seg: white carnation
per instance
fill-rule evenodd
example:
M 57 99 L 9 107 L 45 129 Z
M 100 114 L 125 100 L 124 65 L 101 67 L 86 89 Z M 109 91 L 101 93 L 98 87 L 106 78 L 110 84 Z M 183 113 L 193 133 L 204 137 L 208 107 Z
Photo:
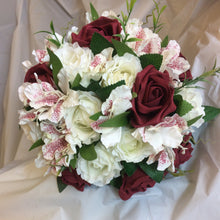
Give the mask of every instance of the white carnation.
M 141 161 L 145 158 L 149 156 L 155 152 L 151 145 L 149 143 L 145 143 L 139 138 L 135 138 L 132 134 L 132 132 L 133 130 L 126 128 L 125 127 L 122 131 L 122 134 L 120 142 L 113 148 L 113 154 L 114 154 L 121 159 L 119 160 L 125 160 L 126 162 L 130 162 L 137 163 Z
M 100 142 L 95 146 L 95 150 L 97 154 L 97 158 L 95 160 L 89 161 L 83 159 L 80 155 L 77 161 L 77 173 L 85 180 L 91 184 L 93 184 L 97 186 L 103 186 L 110 183 L 110 181 L 114 178 L 119 176 L 121 171 L 122 167 L 119 161 L 113 156 L 111 151 L 109 150 L 111 149 L 106 149 Z
M 88 92 L 78 92 L 78 100 L 76 100 L 74 106 L 70 107 L 68 103 L 70 103 L 69 101 L 65 103 L 64 107 L 65 115 L 65 121 L 67 128 L 70 132 L 70 134 L 67 134 L 66 137 L 67 143 L 68 141 L 73 149 L 74 149 L 76 145 L 81 146 L 82 142 L 84 144 L 90 144 L 94 141 L 97 141 L 99 138 L 99 134 L 92 129 L 90 125 L 93 122 L 89 117 L 94 114 L 100 111 L 101 109 L 101 104 L 100 100 Z M 73 96 L 74 97 L 69 97 L 69 100 L 73 99 L 73 101 L 77 97 L 75 93 L 70 93 L 69 96 Z M 65 104 L 66 106 L 68 108 L 65 108 Z
M 115 55 L 112 60 L 108 61 L 106 64 L 106 71 L 103 75 L 103 81 L 104 85 L 110 85 L 122 80 L 125 80 L 126 84 L 129 88 L 132 88 L 134 82 L 136 77 L 137 73 L 141 71 L 142 69 L 139 59 L 133 55 L 127 53 L 122 56 Z
M 188 121 L 197 117 L 201 115 L 203 116 L 205 115 L 204 108 L 203 106 L 202 108 L 202 97 L 198 90 L 197 90 L 193 88 L 182 88 L 179 94 L 181 95 L 183 99 L 190 103 L 193 107 L 193 109 L 186 114 L 182 116 L 186 121 Z M 201 126 L 204 122 L 203 118 L 202 117 L 191 126 L 193 126 L 197 127 L 197 128 Z

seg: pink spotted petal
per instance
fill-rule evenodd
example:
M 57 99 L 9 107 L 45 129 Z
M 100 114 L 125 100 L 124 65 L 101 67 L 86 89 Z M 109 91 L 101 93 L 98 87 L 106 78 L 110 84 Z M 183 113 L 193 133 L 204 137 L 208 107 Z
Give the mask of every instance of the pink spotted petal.
M 35 111 L 36 110 L 25 111 L 27 110 L 20 110 L 19 113 L 19 125 L 22 125 L 27 124 L 27 123 L 35 120 L 37 115 Z
M 54 124 L 51 124 L 43 122 L 41 124 L 40 122 L 41 131 L 49 134 L 53 134 L 59 136 L 63 134 L 57 130 Z
M 48 111 L 41 114 L 38 118 L 40 121 L 44 120 L 48 120 L 54 123 L 58 123 L 61 119 L 63 116 L 62 108 L 63 100 L 60 100 L 60 101 L 51 107 Z
M 180 75 L 182 73 L 186 72 L 188 69 L 189 71 L 190 65 L 188 62 L 188 61 L 181 57 L 177 57 L 174 61 L 173 59 L 172 62 L 168 63 L 167 66 L 172 69 L 174 73 Z
M 158 161 L 158 165 L 157 170 L 162 171 L 163 171 L 171 165 L 171 161 L 170 160 L 167 152 L 163 151 L 160 153 L 160 155 Z
M 56 151 L 57 152 L 61 152 L 66 148 L 67 148 L 68 143 L 66 141 L 64 137 L 63 138 L 56 140 L 48 144 L 45 144 L 42 148 L 43 155 L 44 159 L 49 160 L 53 160 L 55 156 Z

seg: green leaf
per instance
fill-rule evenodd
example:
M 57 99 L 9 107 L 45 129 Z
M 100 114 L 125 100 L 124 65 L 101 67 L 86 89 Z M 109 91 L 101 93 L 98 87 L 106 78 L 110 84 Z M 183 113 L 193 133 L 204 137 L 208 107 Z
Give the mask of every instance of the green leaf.
M 161 43 L 161 47 L 167 47 L 168 43 L 168 34 L 163 40 Z
M 76 87 L 80 86 L 81 79 L 82 79 L 79 73 L 78 72 L 72 84 L 71 83 L 71 88 L 72 90 L 75 86 Z
M 70 162 L 70 166 L 73 170 L 74 169 L 76 168 L 77 157 L 75 153 L 73 160 L 72 158 Z
M 52 39 L 46 39 L 50 42 L 51 42 L 59 48 L 61 44 L 60 43 L 59 41 Z
M 109 96 L 112 90 L 113 90 L 117 87 L 123 85 L 125 85 L 126 84 L 124 80 L 121 80 L 114 84 L 101 88 L 95 91 L 96 94 L 101 100 L 102 101 L 104 102 Z
M 122 180 L 122 176 L 119 176 L 119 177 L 112 179 L 109 184 L 110 185 L 118 189 L 121 187 L 123 181 Z
M 181 117 L 189 112 L 193 109 L 193 107 L 190 103 L 185 100 L 184 101 L 181 95 L 175 95 L 174 98 L 175 105 L 177 106 L 176 113 L 180 115 L 178 116 L 182 116 Z
M 196 117 L 188 121 L 187 120 L 187 125 L 190 126 L 192 125 L 199 120 L 202 116 L 203 115 L 200 115 Z
M 220 108 L 218 108 L 210 106 L 204 106 L 205 116 L 203 118 L 205 122 L 211 121 L 212 120 L 217 116 L 218 116 L 219 113 L 220 115 Z
M 137 170 L 138 166 L 137 164 L 133 163 L 132 162 L 128 163 L 124 161 L 121 162 L 121 163 L 124 168 L 125 171 L 128 176 L 132 176 L 136 170 Z
M 119 56 L 123 56 L 125 53 L 129 53 L 135 56 L 137 56 L 132 49 L 125 44 L 125 43 L 118 41 L 114 39 L 112 39 L 112 43 L 113 43 L 115 50 L 116 48 L 117 53 Z
M 67 186 L 68 185 L 62 182 L 62 178 L 61 177 L 57 177 L 57 181 L 58 191 L 61 193 Z
M 136 0 L 131 0 L 130 3 L 130 10 L 131 12 L 133 8 L 135 3 L 136 3 Z
M 55 83 L 57 86 L 58 88 L 58 80 L 57 75 L 62 68 L 63 66 L 61 62 L 57 56 L 48 48 L 47 49 L 48 53 L 50 57 L 50 65 L 52 65 L 53 78 Z
M 112 43 L 111 43 L 104 37 L 98 33 L 95 32 L 92 37 L 90 45 L 90 49 L 91 49 L 94 55 L 95 55 L 102 52 L 105 49 L 110 47 L 114 48 Z
M 165 5 L 161 8 L 160 13 L 161 14 L 162 14 L 164 10 L 165 10 L 167 6 Z
M 51 34 L 52 36 L 52 33 L 48 31 L 37 31 L 39 32 L 35 32 L 34 34 L 43 33 Z
M 29 152 L 30 151 L 36 148 L 45 144 L 43 140 L 42 139 L 42 138 L 38 140 L 29 148 Z
M 95 121 L 99 119 L 98 118 L 103 114 L 100 112 L 98 112 L 96 113 L 88 118 L 90 118 L 90 119 Z
M 92 18 L 93 21 L 98 19 L 99 17 L 98 13 L 92 3 L 90 3 L 90 7 Z
M 164 171 L 158 171 L 157 168 L 158 163 L 156 162 L 152 164 L 148 165 L 146 162 L 146 160 L 143 161 L 139 163 L 139 167 L 149 176 L 154 180 L 157 182 L 161 182 L 163 178 L 164 174 Z
M 79 149 L 80 154 L 82 157 L 83 158 L 86 160 L 91 161 L 96 159 L 97 158 L 97 154 L 95 150 L 95 146 L 97 142 L 95 142 L 89 145 L 84 145 L 80 148 Z
M 127 42 L 133 42 L 142 41 L 142 39 L 138 38 L 130 38 L 125 41 Z
M 154 65 L 154 67 L 158 70 L 159 70 L 163 59 L 163 56 L 159 54 L 146 54 L 139 57 L 139 58 L 141 62 L 141 63 L 143 70 L 146 66 L 150 65 Z
M 55 34 L 54 26 L 53 25 L 53 21 L 51 21 L 50 26 L 50 28 L 52 32 L 52 34 Z
M 128 122 L 128 117 L 126 116 L 128 116 L 130 112 L 126 112 L 122 113 L 113 117 L 114 118 L 109 119 L 105 121 L 98 126 L 102 127 L 120 127 L 128 125 L 129 121 Z

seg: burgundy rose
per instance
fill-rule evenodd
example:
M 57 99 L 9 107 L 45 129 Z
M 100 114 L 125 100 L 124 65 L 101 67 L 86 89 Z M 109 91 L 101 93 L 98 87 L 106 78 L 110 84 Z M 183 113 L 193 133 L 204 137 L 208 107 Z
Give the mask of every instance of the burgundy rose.
M 175 159 L 174 164 L 177 169 L 181 163 L 182 164 L 190 159 L 192 155 L 191 154 L 193 150 L 192 146 L 191 148 L 191 142 L 190 144 L 189 139 L 190 139 L 192 135 L 191 133 L 188 135 L 184 136 L 183 142 L 181 144 L 185 149 L 186 147 L 185 151 L 181 148 L 174 149 L 175 155 Z
M 190 69 L 185 72 L 179 75 L 179 78 L 182 83 L 185 79 L 189 80 L 192 80 L 192 75 Z M 180 53 L 179 57 L 181 57 L 186 58 Z
M 152 179 L 140 169 L 137 169 L 133 175 L 131 176 L 127 176 L 126 173 L 123 179 L 123 182 L 119 190 L 119 196 L 124 200 L 128 200 L 134 193 L 139 192 L 145 192 L 148 187 L 152 187 L 154 186 L 156 182 Z
M 38 64 L 30 68 L 27 72 L 25 76 L 24 82 L 28 82 L 32 83 L 36 82 L 36 79 L 34 73 L 36 73 L 38 77 L 41 81 L 47 82 L 51 84 L 53 86 L 55 85 L 53 79 L 53 75 L 51 70 L 46 63 L 41 63 L 43 64 Z
M 68 185 L 70 185 L 74 187 L 78 190 L 80 191 L 84 191 L 84 189 L 85 185 L 89 185 L 90 187 L 90 184 L 81 178 L 77 173 L 75 169 L 71 169 L 71 172 L 69 169 L 65 169 L 62 173 L 62 182 Z
M 84 26 L 83 27 L 79 33 L 79 34 L 72 33 L 71 35 L 72 37 L 72 43 L 77 42 L 78 42 L 79 46 L 84 47 L 89 47 L 92 37 L 92 35 L 96 32 L 100 34 L 106 38 L 110 43 L 112 38 L 119 40 L 119 37 L 116 37 L 112 35 L 119 34 L 120 34 L 121 30 L 121 26 L 117 19 L 112 19 L 105 17 L 101 16 L 101 17 L 94 21 Z
M 163 73 L 159 72 L 153 65 L 149 65 L 142 70 L 142 71 L 137 74 L 135 82 L 132 91 L 137 94 L 137 97 L 132 100 L 132 106 L 131 125 L 136 128 L 151 125 L 155 125 L 162 121 L 163 118 L 169 114 L 175 111 L 176 107 L 173 100 L 174 88 L 170 86 L 170 80 L 168 72 L 166 71 Z

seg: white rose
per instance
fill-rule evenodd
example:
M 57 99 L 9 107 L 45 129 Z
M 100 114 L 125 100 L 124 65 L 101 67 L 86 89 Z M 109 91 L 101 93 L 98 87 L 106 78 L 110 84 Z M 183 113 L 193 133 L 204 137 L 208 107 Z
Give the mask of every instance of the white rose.
M 81 146 L 81 143 L 86 144 L 90 144 L 95 141 L 99 140 L 99 134 L 92 129 L 90 125 L 93 122 L 89 117 L 94 114 L 101 111 L 101 104 L 100 100 L 88 92 L 78 92 L 78 105 L 76 101 L 73 107 L 67 107 L 66 110 L 64 106 L 65 116 L 65 121 L 67 129 L 69 129 L 70 133 L 66 135 L 66 140 L 70 143 L 72 148 L 73 148 L 77 145 Z M 70 97 L 72 94 L 76 99 L 76 94 L 74 93 L 70 93 Z M 71 100 L 71 98 L 68 99 Z
M 63 64 L 63 68 L 66 70 L 68 81 L 72 82 L 75 78 L 78 72 L 83 79 L 84 73 L 88 73 L 89 65 L 93 59 L 93 55 L 92 51 L 88 48 L 83 48 L 78 45 L 78 43 L 71 44 L 67 43 L 64 43 L 61 47 L 54 52 L 58 57 L 62 63 Z
M 186 114 L 181 117 L 188 121 L 192 119 L 201 115 L 203 116 L 205 115 L 204 108 L 203 106 L 202 108 L 202 97 L 198 90 L 197 90 L 193 88 L 182 88 L 179 94 L 181 95 L 183 99 L 190 103 L 193 107 L 193 109 Z M 197 128 L 201 126 L 204 122 L 203 118 L 202 117 L 191 126 L 197 127 Z
M 155 152 L 151 145 L 149 143 L 145 143 L 139 138 L 135 138 L 132 134 L 132 132 L 133 130 L 126 128 L 125 127 L 122 131 L 122 133 L 120 143 L 117 144 L 113 149 L 113 154 L 120 158 L 120 160 L 125 160 L 126 162 L 130 162 L 137 163 L 141 161 L 145 158 L 149 156 Z
M 100 142 L 95 146 L 95 150 L 97 154 L 97 157 L 94 161 L 90 161 L 84 160 L 80 155 L 77 161 L 77 173 L 85 180 L 91 184 L 93 184 L 97 186 L 102 186 L 110 183 L 110 181 L 114 178 L 119 176 L 121 171 L 122 167 L 119 161 L 117 161 L 110 150 L 111 149 L 106 149 Z
M 126 84 L 129 88 L 132 88 L 134 82 L 136 77 L 137 73 L 141 71 L 142 69 L 140 62 L 140 60 L 135 56 L 128 53 L 127 53 L 122 56 L 115 55 L 112 60 L 108 61 L 106 64 L 106 71 L 103 75 L 103 81 L 104 85 L 110 85 L 122 80 L 125 80 Z

